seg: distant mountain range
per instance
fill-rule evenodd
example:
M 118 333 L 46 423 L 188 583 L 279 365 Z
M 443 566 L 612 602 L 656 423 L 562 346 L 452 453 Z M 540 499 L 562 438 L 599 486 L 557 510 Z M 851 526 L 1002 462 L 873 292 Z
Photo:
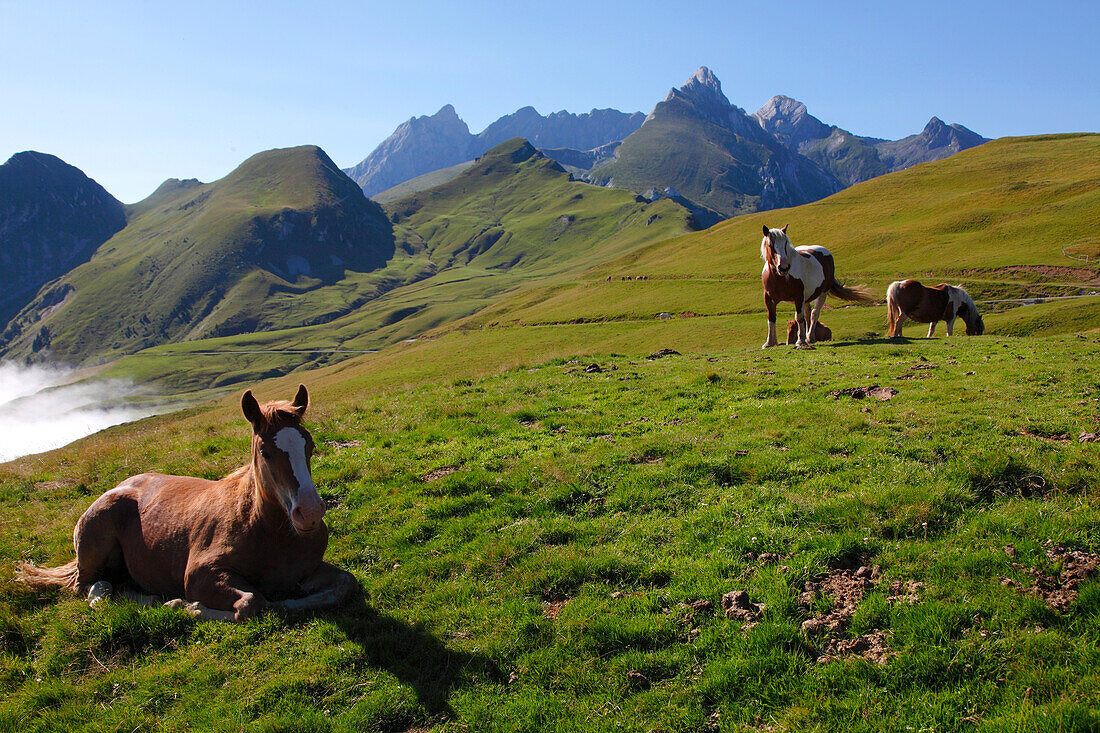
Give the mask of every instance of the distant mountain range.
M 800 101 L 777 95 L 752 116 L 728 101 L 715 74 L 702 66 L 679 89 L 672 89 L 647 117 L 606 109 L 580 115 L 560 112 L 544 117 L 528 106 L 495 122 L 475 137 L 449 104 L 433 116 L 414 118 L 403 124 L 360 164 L 346 171 L 370 195 L 386 201 L 447 180 L 485 150 L 511 135 L 525 138 L 580 179 L 596 184 L 626 188 L 651 197 L 667 195 L 691 207 L 703 225 L 738 214 L 810 202 L 872 177 L 950 155 L 987 140 L 959 124 L 947 126 L 934 116 L 921 133 L 895 141 L 858 136 L 814 118 Z
M 526 139 L 539 148 L 570 147 L 588 149 L 625 138 L 642 124 L 644 117 L 640 112 L 631 114 L 608 109 L 577 115 L 562 111 L 544 117 L 531 107 L 525 107 L 494 122 L 475 136 L 449 103 L 432 116 L 414 117 L 403 123 L 363 161 L 345 171 L 370 197 L 415 177 L 475 159 L 502 142 L 517 137 Z
M 946 125 L 937 117 L 932 117 L 921 133 L 893 141 L 857 136 L 834 125 L 827 125 L 810 114 L 803 103 L 785 96 L 775 96 L 753 115 L 761 126 L 790 148 L 809 158 L 847 186 L 887 173 L 903 169 L 919 163 L 942 159 L 965 149 L 984 143 L 988 140 L 959 124 Z

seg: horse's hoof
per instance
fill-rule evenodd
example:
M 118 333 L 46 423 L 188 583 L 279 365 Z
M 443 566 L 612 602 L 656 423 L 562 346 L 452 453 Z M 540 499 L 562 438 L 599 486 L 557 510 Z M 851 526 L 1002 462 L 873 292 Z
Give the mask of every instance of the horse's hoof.
M 106 581 L 98 581 L 92 585 L 88 592 L 87 598 L 90 606 L 94 607 L 98 605 L 104 600 L 110 598 L 113 592 L 113 588 L 112 584 Z

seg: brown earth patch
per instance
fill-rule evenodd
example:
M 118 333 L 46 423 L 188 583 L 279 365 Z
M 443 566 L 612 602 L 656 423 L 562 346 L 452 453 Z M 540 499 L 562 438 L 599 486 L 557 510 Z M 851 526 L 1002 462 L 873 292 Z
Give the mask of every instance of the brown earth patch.
M 572 599 L 567 598 L 556 601 L 548 601 L 543 603 L 544 609 L 544 617 L 548 619 L 556 619 L 560 614 L 564 608 Z
M 681 353 L 669 348 L 664 348 L 646 357 L 644 357 L 648 360 L 653 360 L 661 358 L 668 356 L 677 355 Z
M 886 401 L 890 399 L 898 393 L 896 389 L 889 387 L 882 387 L 876 384 L 864 387 L 855 387 L 833 391 L 828 394 L 836 400 L 839 400 L 841 396 L 849 396 L 855 399 L 863 399 L 869 397 L 882 401 Z
M 755 626 L 766 609 L 766 604 L 751 602 L 749 595 L 744 591 L 732 591 L 723 595 L 721 603 L 726 618 L 739 620 L 743 622 L 743 630 L 748 630 Z
M 359 440 L 353 440 L 349 441 L 324 441 L 325 445 L 336 449 L 340 449 L 352 447 L 358 447 L 363 445 L 365 441 Z
M 422 482 L 432 482 L 459 471 L 459 466 L 445 466 L 429 472 L 421 477 Z
M 1100 564 L 1100 555 L 1051 543 L 1046 552 L 1047 559 L 1053 563 L 1060 563 L 1062 569 L 1057 576 L 1045 574 L 1037 568 L 1030 568 L 1019 563 L 1012 563 L 1013 568 L 1027 572 L 1031 577 L 1030 587 L 1020 589 L 1029 594 L 1036 596 L 1053 609 L 1066 612 L 1079 595 L 1078 586 L 1095 574 Z M 1001 585 L 1016 586 L 1015 582 L 1005 577 Z
M 834 567 L 824 577 L 806 582 L 797 606 L 806 613 L 811 614 L 820 595 L 831 600 L 831 607 L 826 611 L 810 615 L 802 624 L 801 629 L 808 634 L 824 633 L 825 637 L 817 662 L 822 663 L 858 656 L 876 664 L 884 664 L 893 653 L 889 648 L 887 631 L 877 629 L 850 639 L 846 633 L 858 606 L 867 592 L 877 586 L 881 579 L 881 566 L 862 566 L 857 568 L 845 567 Z M 892 581 L 887 602 L 912 605 L 918 602 L 923 584 L 917 581 Z

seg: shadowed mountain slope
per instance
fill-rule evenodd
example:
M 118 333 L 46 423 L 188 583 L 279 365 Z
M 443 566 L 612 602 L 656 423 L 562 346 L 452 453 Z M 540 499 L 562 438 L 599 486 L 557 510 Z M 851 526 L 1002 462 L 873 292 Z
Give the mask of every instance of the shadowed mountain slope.
M 0 323 L 6 322 L 30 301 L 41 286 L 90 258 L 97 247 L 126 225 L 124 206 L 83 172 L 52 155 L 27 150 L 12 156 L 0 169 Z

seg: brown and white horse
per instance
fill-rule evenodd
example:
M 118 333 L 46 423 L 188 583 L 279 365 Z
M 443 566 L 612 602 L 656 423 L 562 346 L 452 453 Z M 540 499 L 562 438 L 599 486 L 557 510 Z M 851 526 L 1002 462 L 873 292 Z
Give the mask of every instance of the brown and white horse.
M 65 586 L 95 604 L 113 593 L 113 583 L 131 583 L 152 596 L 137 594 L 135 599 L 148 604 L 171 598 L 166 605 L 180 607 L 201 618 L 242 621 L 270 605 L 294 611 L 319 609 L 338 605 L 348 600 L 359 586 L 353 575 L 322 561 L 329 533 L 323 518 L 325 508 L 309 472 L 314 440 L 300 422 L 308 403 L 307 389 L 301 384 L 293 402 L 277 401 L 260 406 L 249 390 L 243 395 L 241 407 L 253 430 L 250 462 L 217 481 L 151 473 L 131 477 L 98 497 L 79 519 L 74 530 L 75 560 L 54 569 L 25 564 L 16 576 L 32 587 Z
M 984 323 L 971 297 L 961 287 L 942 284 L 932 287 L 923 286 L 918 280 L 894 281 L 887 289 L 888 326 L 887 335 L 891 337 L 901 337 L 903 324 L 907 319 L 922 323 L 929 323 L 928 338 L 933 336 L 937 322 L 946 320 L 948 337 L 953 335 L 953 327 L 956 317 L 961 317 L 966 325 L 966 335 L 983 335 Z
M 778 345 L 776 334 L 776 307 L 779 302 L 794 302 L 798 329 L 797 348 L 812 348 L 820 313 L 828 293 L 846 301 L 869 303 L 873 301 L 868 291 L 861 287 L 846 288 L 835 279 L 835 265 L 831 253 L 822 246 L 794 247 L 786 233 L 787 225 L 780 229 L 769 229 L 765 224 L 760 250 L 765 263 L 761 275 L 765 302 L 768 312 L 768 337 L 763 349 Z

